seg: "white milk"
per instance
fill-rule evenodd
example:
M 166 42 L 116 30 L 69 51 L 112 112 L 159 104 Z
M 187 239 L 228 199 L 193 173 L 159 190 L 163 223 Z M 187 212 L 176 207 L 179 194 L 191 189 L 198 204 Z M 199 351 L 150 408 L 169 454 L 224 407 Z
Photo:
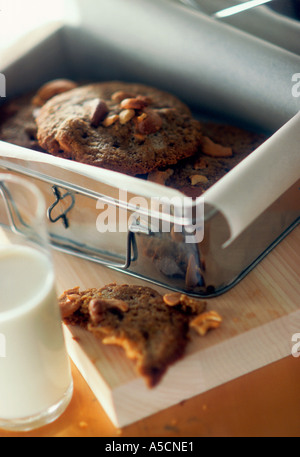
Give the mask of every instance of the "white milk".
M 45 255 L 31 248 L 11 245 L 4 247 L 0 246 L 0 333 L 2 340 L 2 346 L 5 341 L 5 354 L 3 346 L 0 361 L 0 419 L 14 419 L 37 415 L 43 412 L 60 401 L 70 386 L 71 380 L 69 361 L 65 348 L 58 304 L 54 284 L 54 275 L 51 263 Z

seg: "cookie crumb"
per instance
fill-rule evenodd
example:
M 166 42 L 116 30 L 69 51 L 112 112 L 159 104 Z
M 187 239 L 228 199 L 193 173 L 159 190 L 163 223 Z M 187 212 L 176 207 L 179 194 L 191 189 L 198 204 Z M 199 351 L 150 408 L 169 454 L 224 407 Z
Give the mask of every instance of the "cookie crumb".
M 232 148 L 223 146 L 212 141 L 209 137 L 203 136 L 202 143 L 202 149 L 203 153 L 209 156 L 214 157 L 220 158 L 223 157 L 231 157 L 233 154 Z

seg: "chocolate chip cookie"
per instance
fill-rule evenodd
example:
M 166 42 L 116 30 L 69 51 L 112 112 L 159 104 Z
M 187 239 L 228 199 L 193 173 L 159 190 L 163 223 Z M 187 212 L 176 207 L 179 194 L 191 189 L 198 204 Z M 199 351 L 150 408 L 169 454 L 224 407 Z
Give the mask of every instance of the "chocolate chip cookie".
M 145 85 L 113 81 L 85 85 L 55 96 L 43 105 L 36 120 L 38 129 L 37 135 L 40 146 L 50 153 L 80 162 L 121 172 L 131 175 L 145 174 L 160 167 L 164 167 L 176 163 L 180 160 L 190 156 L 196 152 L 201 138 L 201 127 L 198 121 L 193 118 L 188 107 L 173 95 Z
M 13 144 L 42 152 L 46 152 L 39 144 L 37 138 L 37 127 L 35 119 L 39 113 L 40 107 L 47 101 L 54 96 L 63 92 L 73 89 L 79 85 L 75 82 L 68 79 L 56 79 L 47 82 L 35 92 L 30 93 L 19 96 L 7 101 L 4 105 L 0 107 L 0 140 Z
M 138 373 L 144 377 L 148 386 L 153 387 L 159 382 L 169 365 L 183 356 L 188 340 L 188 333 L 190 328 L 195 329 L 200 335 L 204 335 L 208 329 L 218 327 L 222 320 L 218 314 L 211 311 L 206 311 L 206 302 L 178 293 L 171 293 L 162 295 L 152 288 L 126 284 L 120 285 L 113 283 L 99 289 L 88 289 L 81 292 L 78 287 L 65 291 L 59 299 L 62 316 L 67 325 L 79 325 L 96 335 L 104 344 L 119 345 L 125 350 L 127 357 L 135 361 Z

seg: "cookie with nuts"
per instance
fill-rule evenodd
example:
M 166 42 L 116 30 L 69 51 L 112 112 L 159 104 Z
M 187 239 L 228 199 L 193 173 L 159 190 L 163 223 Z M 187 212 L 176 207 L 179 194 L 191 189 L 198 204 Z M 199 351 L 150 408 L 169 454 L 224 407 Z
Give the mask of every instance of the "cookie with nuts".
M 0 140 L 17 145 L 42 152 L 46 152 L 39 144 L 37 138 L 37 128 L 35 120 L 42 105 L 56 95 L 71 90 L 78 86 L 77 82 L 67 79 L 55 79 L 45 83 L 35 92 L 22 95 L 7 101 L 4 105 L 0 107 Z
M 214 184 L 231 170 L 263 143 L 267 139 L 267 135 L 255 132 L 231 125 L 212 122 L 202 122 L 202 137 L 200 146 L 196 154 L 189 158 L 182 160 L 175 165 L 148 175 L 146 179 L 158 182 L 158 179 L 164 179 L 163 184 L 179 190 L 189 197 L 195 198 L 201 195 Z
M 183 356 L 189 339 L 189 330 L 194 329 L 195 334 L 203 335 L 211 328 L 217 328 L 221 323 L 222 319 L 216 312 L 210 317 L 210 312 L 206 310 L 206 304 L 203 300 L 192 298 L 180 293 L 169 293 L 162 295 L 152 288 L 126 284 L 120 285 L 113 283 L 99 289 L 89 289 L 81 291 L 78 287 L 64 292 L 59 299 L 62 316 L 67 325 L 79 325 L 91 332 L 105 344 L 121 346 L 125 350 L 127 357 L 134 360 L 139 374 L 143 376 L 148 386 L 153 387 L 159 382 L 169 366 Z M 204 319 L 200 318 L 203 313 Z
M 91 84 L 72 89 L 53 97 L 43 105 L 36 120 L 38 128 L 38 140 L 41 147 L 52 154 L 75 160 L 81 162 L 133 175 L 145 174 L 161 167 L 167 166 L 192 155 L 197 151 L 201 138 L 201 128 L 199 122 L 193 118 L 188 107 L 175 96 L 152 87 L 140 84 L 112 81 Z

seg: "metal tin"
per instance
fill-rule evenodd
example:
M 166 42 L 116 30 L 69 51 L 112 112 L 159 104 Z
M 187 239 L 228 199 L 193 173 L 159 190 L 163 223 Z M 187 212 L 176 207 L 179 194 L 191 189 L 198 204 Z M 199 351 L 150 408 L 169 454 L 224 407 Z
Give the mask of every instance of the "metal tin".
M 268 169 L 269 152 L 277 142 L 277 131 L 270 147 L 255 156 L 244 165 L 240 164 L 201 198 L 189 204 L 190 212 L 186 215 L 182 210 L 183 195 L 176 191 L 148 182 L 141 183 L 139 179 L 81 164 L 0 142 L 0 169 L 18 174 L 31 180 L 40 188 L 47 202 L 48 230 L 53 247 L 71 255 L 75 255 L 173 290 L 203 297 L 212 297 L 225 292 L 239 281 L 291 230 L 299 223 L 299 182 L 296 175 L 299 162 L 295 150 L 296 138 L 289 148 L 292 162 L 283 172 L 283 181 L 274 192 L 266 191 L 267 198 L 262 198 L 263 203 L 248 197 L 252 190 L 247 182 L 243 185 L 248 168 L 250 174 L 260 170 Z M 77 32 L 67 27 L 58 27 L 55 31 L 6 67 L 3 72 L 7 76 L 8 97 L 23 93 L 54 77 L 82 77 L 81 55 L 74 57 L 74 45 L 78 36 Z M 283 133 L 279 132 L 278 141 L 284 137 L 288 139 L 299 131 L 299 117 L 289 120 L 295 113 L 294 100 L 284 114 L 288 122 Z M 152 209 L 152 198 L 165 196 L 178 198 L 171 211 Z M 114 231 L 103 230 L 103 224 L 99 229 L 99 219 L 103 220 L 103 212 L 109 208 L 116 214 Z M 223 205 L 221 196 L 230 198 L 240 192 L 245 198 L 245 204 L 233 201 L 233 210 Z M 10 200 L 10 196 L 5 194 L 6 203 L 10 207 L 12 219 L 19 230 L 17 203 Z M 106 67 L 101 79 L 115 79 L 117 61 L 109 73 Z M 93 67 L 86 67 L 86 78 L 95 76 Z M 134 202 L 141 196 L 146 203 L 145 209 Z M 277 169 L 271 172 L 270 182 L 277 182 Z M 195 236 L 199 227 L 205 234 L 200 240 Z M 264 194 L 264 184 L 260 182 L 256 191 Z M 274 125 L 278 124 L 282 114 L 274 117 Z M 161 230 L 162 223 L 169 224 L 169 230 Z M 249 124 L 253 126 L 253 111 L 249 115 Z M 23 68 L 23 79 L 19 76 Z M 98 36 L 95 42 L 101 44 Z M 26 78 L 30 72 L 32 79 Z M 63 39 L 64 47 L 60 46 Z

